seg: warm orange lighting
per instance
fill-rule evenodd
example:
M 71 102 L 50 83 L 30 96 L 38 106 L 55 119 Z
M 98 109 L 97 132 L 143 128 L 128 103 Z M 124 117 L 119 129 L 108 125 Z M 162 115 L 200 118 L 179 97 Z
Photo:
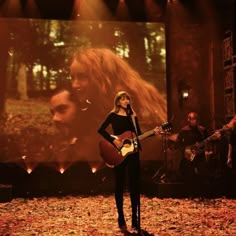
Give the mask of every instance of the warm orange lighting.
M 41 15 L 36 3 L 34 2 L 36 1 L 28 0 L 25 7 L 24 12 L 25 15 L 31 17 L 40 17 Z
M 118 20 L 126 20 L 126 21 L 130 19 L 129 12 L 128 8 L 124 0 L 120 0 L 116 10 L 116 16 Z
M 182 93 L 182 97 L 183 99 L 187 99 L 189 96 L 189 91 L 187 90 L 183 90 Z
M 106 5 L 103 1 L 85 0 L 78 0 L 74 3 L 73 12 L 74 12 L 73 15 L 78 16 L 78 12 L 79 13 L 79 17 L 77 17 L 77 18 L 85 20 L 98 20 L 111 19 L 112 16 L 109 10 Z
M 162 10 L 160 5 L 154 0 L 145 0 L 145 10 L 147 18 L 149 21 L 153 21 L 158 20 L 159 16 L 160 18 L 162 14 Z
M 27 168 L 27 170 L 26 170 L 28 174 L 31 174 L 32 170 L 33 172 L 32 168 Z
M 71 19 L 76 19 L 80 17 L 80 8 L 81 0 L 74 0 L 74 2 L 71 14 Z
M 89 165 L 92 173 L 96 173 L 102 169 L 108 166 L 104 163 L 99 161 L 95 161 L 93 162 L 89 162 Z
M 59 171 L 62 175 L 65 171 L 66 170 L 62 167 L 61 168 L 60 166 Z
M 4 3 L 1 5 L 1 9 L 5 16 L 21 17 L 23 14 L 21 7 L 21 5 L 20 1 L 13 0 L 10 0 L 6 1 L 1 1 Z

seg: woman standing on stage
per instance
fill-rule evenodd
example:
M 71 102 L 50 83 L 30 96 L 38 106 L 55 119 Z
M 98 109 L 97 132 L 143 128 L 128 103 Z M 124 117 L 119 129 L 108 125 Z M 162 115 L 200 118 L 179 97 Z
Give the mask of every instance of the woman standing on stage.
M 140 228 L 140 216 L 138 211 L 140 199 L 140 167 L 139 152 L 141 148 L 139 143 L 137 143 L 137 148 L 134 152 L 130 154 L 119 164 L 114 167 L 115 181 L 115 198 L 118 215 L 118 226 L 124 232 L 127 228 L 123 210 L 123 196 L 125 184 L 126 171 L 127 171 L 131 204 L 132 212 L 132 228 L 139 230 Z M 117 139 L 109 133 L 108 134 L 107 129 L 110 124 L 113 130 L 113 135 L 120 135 L 125 132 L 130 131 L 132 135 L 140 135 L 141 131 L 136 114 L 130 106 L 131 102 L 130 97 L 128 93 L 124 91 L 121 91 L 116 94 L 114 101 L 114 107 L 105 120 L 101 125 L 98 131 L 106 140 L 113 144 L 119 149 L 123 146 L 121 140 Z

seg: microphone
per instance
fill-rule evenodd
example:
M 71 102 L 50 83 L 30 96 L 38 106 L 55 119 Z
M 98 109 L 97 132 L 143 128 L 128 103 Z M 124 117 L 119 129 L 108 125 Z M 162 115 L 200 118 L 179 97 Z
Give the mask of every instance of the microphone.
M 133 111 L 130 105 L 131 104 L 127 104 L 127 113 L 128 115 L 132 115 L 133 113 Z

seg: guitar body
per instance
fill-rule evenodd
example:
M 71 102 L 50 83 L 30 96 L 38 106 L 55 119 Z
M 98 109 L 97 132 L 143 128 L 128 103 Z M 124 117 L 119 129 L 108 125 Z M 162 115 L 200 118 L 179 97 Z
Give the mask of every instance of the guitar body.
M 136 140 L 134 139 L 135 135 L 135 134 L 129 131 L 127 131 L 122 134 L 115 137 L 119 138 L 122 142 L 122 147 L 118 150 L 115 146 L 105 139 L 101 138 L 98 144 L 99 145 L 100 153 L 101 156 L 105 162 L 109 167 L 113 167 L 122 163 L 126 157 L 130 154 L 138 151 L 138 144 Z
M 217 139 L 217 137 L 216 132 L 220 133 L 222 132 L 226 132 L 232 129 L 231 128 L 230 126 L 225 126 L 222 128 L 217 130 L 211 135 L 202 141 L 200 142 L 198 142 L 193 145 L 185 147 L 184 153 L 184 157 L 190 161 L 193 162 L 196 156 L 197 155 L 204 152 L 205 150 L 205 144 L 210 141 L 216 139 Z
M 190 146 L 191 147 L 186 147 L 184 151 L 184 157 L 188 160 L 192 162 L 194 159 L 196 155 L 196 154 L 193 148 Z
M 171 130 L 172 126 L 169 122 L 163 124 L 159 127 L 153 128 L 155 129 L 146 132 L 142 134 L 137 137 L 134 132 L 128 131 L 125 132 L 120 135 L 110 135 L 118 139 L 122 142 L 122 147 L 118 150 L 116 146 L 105 139 L 101 138 L 98 144 L 100 152 L 100 155 L 109 167 L 113 167 L 122 163 L 129 154 L 134 153 L 138 151 L 138 141 L 151 136 L 158 133 L 162 133 L 167 132 Z

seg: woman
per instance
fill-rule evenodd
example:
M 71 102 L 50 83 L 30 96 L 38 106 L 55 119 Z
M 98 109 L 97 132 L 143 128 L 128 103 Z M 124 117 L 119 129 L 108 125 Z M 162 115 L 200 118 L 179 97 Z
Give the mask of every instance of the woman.
M 134 152 L 130 154 L 119 164 L 114 167 L 115 179 L 115 198 L 118 215 L 118 225 L 122 231 L 127 229 L 123 209 L 123 197 L 125 181 L 126 169 L 128 172 L 128 179 L 132 212 L 132 228 L 139 230 L 139 219 L 138 210 L 140 198 L 139 179 L 140 181 L 140 171 L 139 154 L 140 146 L 137 142 L 137 148 Z M 131 136 L 140 135 L 141 133 L 138 120 L 136 114 L 130 106 L 130 97 L 128 93 L 124 91 L 121 91 L 116 94 L 114 101 L 114 107 L 100 127 L 98 131 L 106 140 L 115 145 L 118 149 L 122 148 L 122 141 L 115 137 L 110 135 L 107 131 L 108 126 L 111 125 L 113 131 L 113 135 L 120 135 L 125 132 L 130 131 Z M 134 119 L 131 119 L 133 115 Z
M 150 83 L 142 79 L 138 72 L 135 71 L 125 60 L 121 58 L 108 48 L 90 48 L 79 51 L 75 54 L 70 65 L 70 71 L 72 86 L 77 92 L 83 111 L 89 112 L 90 108 L 95 109 L 98 118 L 101 113 L 103 117 L 111 107 L 111 101 L 114 97 L 116 92 L 122 89 L 126 90 L 132 97 L 133 103 L 137 109 L 136 113 L 140 115 L 140 119 L 152 121 L 156 124 L 165 122 L 167 117 L 167 106 L 165 97 L 161 92 Z M 102 102 L 102 106 L 99 106 L 100 102 Z M 103 99 L 105 95 L 107 99 Z
M 70 66 L 70 71 L 72 87 L 76 90 L 81 107 L 80 110 L 80 123 L 84 123 L 80 130 L 80 141 L 89 152 L 86 156 L 88 160 L 94 159 L 95 160 L 100 159 L 97 148 L 86 148 L 88 144 L 93 147 L 97 147 L 98 138 L 100 137 L 95 135 L 101 121 L 113 105 L 113 99 L 118 91 L 123 90 L 127 91 L 132 98 L 132 103 L 136 109 L 136 113 L 139 118 L 139 122 L 146 131 L 166 121 L 167 117 L 167 106 L 165 96 L 165 91 L 160 91 L 150 83 L 141 78 L 140 74 L 129 65 L 126 60 L 122 59 L 111 50 L 106 48 L 89 48 L 78 51 L 72 59 Z M 149 145 L 142 154 L 152 159 L 156 160 L 157 156 L 161 154 L 161 145 L 156 145 L 156 140 L 152 140 L 145 145 Z M 152 150 L 154 146 L 156 150 Z

